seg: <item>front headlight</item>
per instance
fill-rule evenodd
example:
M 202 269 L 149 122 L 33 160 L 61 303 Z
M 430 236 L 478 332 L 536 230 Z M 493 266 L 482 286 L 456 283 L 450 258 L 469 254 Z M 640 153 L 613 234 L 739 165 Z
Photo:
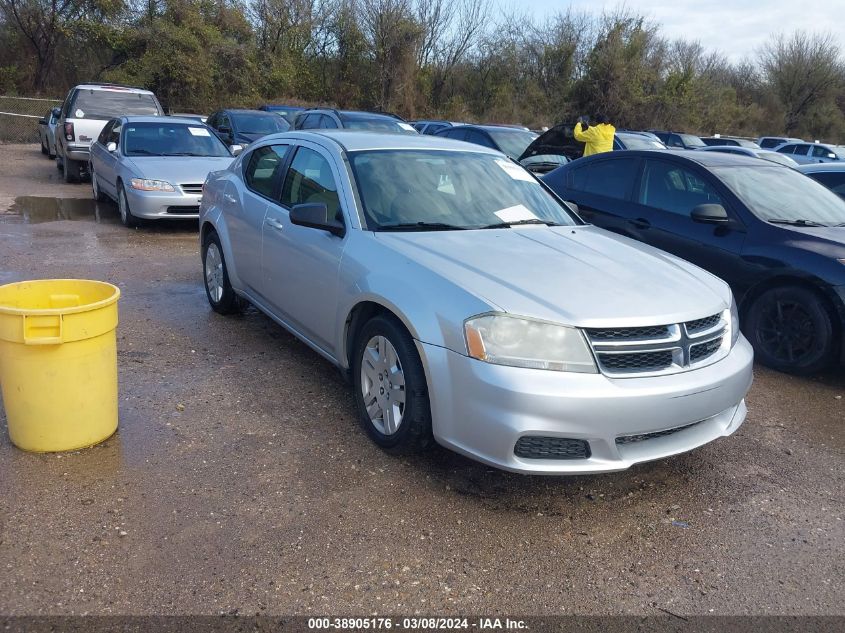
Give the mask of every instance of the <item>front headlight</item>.
M 592 354 L 580 329 L 525 318 L 503 315 L 485 315 L 468 319 L 465 323 L 465 334 L 468 353 L 470 357 L 490 363 L 518 367 L 582 373 L 598 373 Z
M 735 345 L 740 335 L 740 331 L 738 309 L 735 300 L 732 295 L 731 299 L 730 314 L 731 342 L 731 348 Z
M 174 187 L 166 181 L 145 179 L 132 178 L 129 183 L 133 189 L 144 191 L 158 191 L 171 192 L 175 191 Z

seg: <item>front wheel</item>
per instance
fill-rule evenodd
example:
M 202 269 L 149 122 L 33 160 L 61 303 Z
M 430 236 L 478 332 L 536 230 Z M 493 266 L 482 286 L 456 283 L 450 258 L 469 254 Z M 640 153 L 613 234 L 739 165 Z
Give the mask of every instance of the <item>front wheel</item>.
M 122 183 L 118 184 L 118 205 L 121 221 L 127 228 L 136 228 L 139 224 L 138 219 L 132 214 L 126 193 Z
M 224 315 L 239 313 L 243 307 L 243 303 L 231 286 L 220 240 L 217 234 L 212 231 L 204 238 L 202 246 L 202 256 L 204 276 L 204 285 L 209 303 L 213 310 Z
M 747 335 L 754 347 L 756 358 L 766 365 L 780 371 L 802 375 L 815 373 L 829 367 L 835 355 L 835 336 L 831 317 L 821 298 L 813 291 L 798 287 L 778 287 L 766 291 L 757 298 L 749 309 L 746 324 Z
M 416 453 L 429 448 L 433 443 L 430 406 L 425 375 L 417 349 L 409 333 L 395 317 L 379 315 L 367 322 L 357 337 L 352 359 L 355 395 L 360 422 L 371 439 L 382 448 L 396 454 Z
M 89 171 L 91 175 L 92 191 L 95 201 L 100 202 L 104 202 L 107 200 L 107 196 L 101 191 L 96 175 L 92 168 L 89 167 Z

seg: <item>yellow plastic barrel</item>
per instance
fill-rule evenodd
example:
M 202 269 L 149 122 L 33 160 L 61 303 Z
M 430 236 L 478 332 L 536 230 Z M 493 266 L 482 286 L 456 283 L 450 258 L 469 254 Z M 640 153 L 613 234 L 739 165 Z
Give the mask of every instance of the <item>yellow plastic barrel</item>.
M 91 446 L 111 436 L 117 429 L 118 409 L 116 335 L 120 289 L 108 283 L 86 280 L 39 280 L 0 285 L 0 383 L 11 441 L 21 449 L 37 452 L 65 451 Z

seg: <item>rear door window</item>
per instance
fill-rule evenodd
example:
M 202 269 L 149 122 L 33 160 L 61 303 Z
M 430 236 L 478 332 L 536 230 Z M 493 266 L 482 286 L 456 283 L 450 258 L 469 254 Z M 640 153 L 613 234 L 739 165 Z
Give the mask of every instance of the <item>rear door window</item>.
M 638 202 L 643 205 L 659 209 L 680 215 L 688 216 L 695 207 L 702 204 L 723 204 L 719 195 L 705 180 L 692 171 L 673 164 L 661 161 L 646 160 L 640 184 Z
M 331 116 L 326 114 L 321 115 L 319 127 L 323 129 L 334 129 L 339 128 L 337 124 Z
M 812 146 L 808 144 L 796 144 L 793 153 L 796 155 L 806 156 L 812 148 Z
M 623 200 L 628 198 L 633 187 L 639 161 L 635 159 L 609 159 L 596 162 L 574 170 L 572 176 L 572 188 L 587 193 Z
M 284 164 L 289 147 L 288 145 L 272 145 L 258 148 L 252 152 L 245 170 L 245 180 L 248 187 L 255 192 L 265 197 L 272 198 Z
M 310 114 L 305 116 L 300 129 L 318 129 L 320 126 L 320 122 L 321 114 Z

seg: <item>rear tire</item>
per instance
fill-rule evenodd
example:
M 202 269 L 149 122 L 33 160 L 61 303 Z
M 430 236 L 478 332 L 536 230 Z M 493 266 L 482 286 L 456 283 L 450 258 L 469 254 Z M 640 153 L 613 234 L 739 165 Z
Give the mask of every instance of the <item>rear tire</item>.
M 240 299 L 231 286 L 220 240 L 216 232 L 210 231 L 203 240 L 202 247 L 203 279 L 208 301 L 213 310 L 223 315 L 235 314 L 241 312 L 245 303 Z
M 46 156 L 50 155 L 49 154 L 48 150 L 44 143 L 43 138 L 41 141 L 41 153 Z
M 118 206 L 122 224 L 128 228 L 135 228 L 139 226 L 139 220 L 132 214 L 125 191 L 122 183 L 118 183 Z
M 63 175 L 66 183 L 78 183 L 81 179 L 81 162 L 64 157 L 62 163 Z
M 761 294 L 750 307 L 745 325 L 746 333 L 754 348 L 757 360 L 774 369 L 792 374 L 805 375 L 819 372 L 830 366 L 836 354 L 836 339 L 832 318 L 821 297 L 811 290 L 794 286 L 784 286 L 770 289 Z
M 407 454 L 425 451 L 433 445 L 430 405 L 424 370 L 413 339 L 402 324 L 393 315 L 378 315 L 366 323 L 357 335 L 352 358 L 353 386 L 360 421 L 368 436 L 383 449 L 394 454 Z

